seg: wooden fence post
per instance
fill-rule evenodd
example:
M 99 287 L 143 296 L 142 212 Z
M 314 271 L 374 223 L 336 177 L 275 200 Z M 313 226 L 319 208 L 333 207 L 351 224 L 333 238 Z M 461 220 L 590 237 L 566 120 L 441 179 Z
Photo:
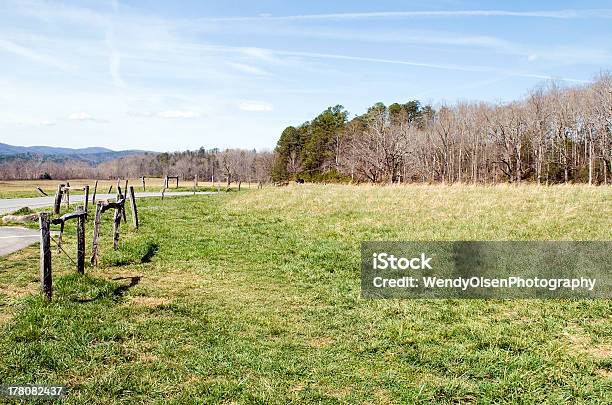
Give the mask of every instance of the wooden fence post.
M 89 197 L 89 185 L 86 185 L 84 189 L 85 193 L 84 200 L 84 211 L 87 216 L 88 211 Z
M 134 188 L 135 187 L 131 186 L 129 188 L 129 195 L 132 213 L 132 217 L 133 225 L 137 230 L 139 226 L 137 207 L 135 197 Z
M 95 206 L 96 202 L 95 200 L 96 198 L 97 188 L 98 184 L 98 180 L 96 180 L 94 186 L 93 195 L 92 197 L 91 204 Z
M 180 177 L 176 176 L 176 188 L 179 188 L 179 178 Z
M 49 301 L 52 297 L 52 274 L 51 259 L 50 236 L 50 221 L 48 213 L 39 213 L 40 235 L 40 272 L 41 288 L 43 293 Z
M 54 209 L 53 213 L 55 214 L 59 214 L 62 198 L 62 189 L 64 185 L 65 184 L 59 184 L 56 191 L 54 203 Z
M 113 231 L 113 249 L 116 250 L 118 249 L 119 233 L 119 229 L 121 221 L 122 213 L 122 209 L 120 205 L 119 207 L 115 208 L 114 222 Z
M 143 176 L 141 177 L 143 192 L 146 191 L 145 184 L 145 176 Z
M 164 181 L 164 188 L 168 188 L 169 184 L 169 180 L 168 176 L 165 176 Z
M 83 213 L 77 219 L 77 270 L 80 274 L 84 274 L 85 250 L 85 227 L 86 217 L 87 213 L 82 206 L 77 207 L 77 212 Z
M 102 210 L 104 202 L 99 200 L 96 205 L 96 210 L 94 222 L 94 227 L 92 241 L 92 256 L 90 262 L 92 266 L 97 264 L 98 239 L 99 235 L 99 230 L 101 218 Z
M 70 184 L 68 181 L 66 184 L 65 196 L 66 198 L 66 207 L 69 208 L 70 206 Z
M 120 199 L 123 199 L 127 197 L 127 189 L 123 191 L 125 191 L 126 195 L 124 195 L 122 191 L 120 186 L 118 186 L 117 189 L 117 195 L 116 200 L 118 203 Z M 123 209 L 121 213 L 124 223 L 126 223 L 127 222 L 125 209 Z

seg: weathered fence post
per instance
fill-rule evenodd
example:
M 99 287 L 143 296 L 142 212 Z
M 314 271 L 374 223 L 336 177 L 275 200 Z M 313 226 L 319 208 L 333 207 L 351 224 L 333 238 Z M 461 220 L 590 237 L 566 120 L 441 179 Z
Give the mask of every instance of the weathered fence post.
M 139 226 L 137 209 L 135 197 L 134 188 L 135 187 L 131 186 L 129 188 L 129 197 L 131 206 L 133 226 L 134 226 L 137 230 Z
M 94 221 L 94 227 L 92 241 L 92 254 L 90 262 L 92 266 L 97 264 L 98 239 L 99 235 L 99 230 L 101 218 L 102 210 L 104 202 L 99 200 L 96 205 L 96 211 Z
M 242 190 L 241 189 L 241 180 L 239 180 L 238 183 L 238 191 Z
M 198 186 L 198 174 L 195 174 L 194 181 L 194 187 L 197 188 Z
M 145 184 L 145 176 L 143 176 L 141 177 L 143 192 L 146 191 Z
M 95 205 L 96 203 L 95 199 L 96 199 L 97 188 L 98 184 L 98 180 L 96 180 L 94 186 L 93 194 L 91 202 L 92 205 Z
M 84 200 L 84 211 L 87 216 L 88 211 L 89 197 L 89 185 L 86 185 L 84 188 L 85 193 Z
M 82 206 L 77 207 L 77 211 L 83 215 L 78 216 L 77 221 L 77 270 L 80 274 L 84 274 L 85 250 L 85 227 L 86 217 L 87 213 Z
M 62 189 L 64 185 L 65 184 L 59 184 L 56 191 L 54 203 L 54 209 L 53 213 L 55 214 L 59 214 L 62 198 Z
M 118 249 L 119 233 L 119 229 L 121 221 L 121 212 L 122 210 L 120 206 L 116 208 L 115 209 L 114 221 L 113 232 L 113 249 L 116 250 Z
M 126 198 L 127 196 L 127 188 L 125 191 L 126 194 L 125 197 L 119 185 L 117 188 L 117 194 L 116 201 L 118 202 L 122 199 Z M 125 209 L 123 209 L 121 215 L 123 219 L 124 223 L 126 223 L 127 222 Z
M 168 176 L 165 176 L 164 181 L 164 188 L 168 188 L 169 184 L 169 180 Z
M 70 184 L 68 181 L 66 184 L 65 194 L 66 200 L 66 205 L 68 209 L 70 206 Z
M 39 213 L 40 235 L 40 270 L 41 288 L 43 293 L 49 301 L 52 297 L 52 276 L 51 259 L 50 236 L 50 221 L 48 213 Z
M 179 178 L 180 177 L 176 176 L 176 188 L 179 188 Z

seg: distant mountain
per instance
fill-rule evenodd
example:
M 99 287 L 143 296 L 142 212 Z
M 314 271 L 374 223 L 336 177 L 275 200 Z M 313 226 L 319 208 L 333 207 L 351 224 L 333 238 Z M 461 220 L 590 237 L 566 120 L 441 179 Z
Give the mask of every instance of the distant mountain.
M 126 156 L 148 153 L 155 153 L 142 150 L 129 150 L 115 151 L 101 147 L 92 147 L 75 149 L 67 148 L 44 146 L 30 146 L 32 147 L 17 146 L 0 143 L 0 162 L 19 158 L 31 160 L 60 161 L 75 160 L 95 164 Z

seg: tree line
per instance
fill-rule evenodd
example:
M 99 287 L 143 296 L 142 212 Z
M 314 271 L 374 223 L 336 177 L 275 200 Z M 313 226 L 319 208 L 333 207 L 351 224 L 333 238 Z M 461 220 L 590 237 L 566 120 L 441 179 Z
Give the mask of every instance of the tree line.
M 612 75 L 602 72 L 590 85 L 563 87 L 553 81 L 534 88 L 523 100 L 500 104 L 477 102 L 460 102 L 454 105 L 442 105 L 436 108 L 416 101 L 386 106 L 378 102 L 362 114 L 349 120 L 347 111 L 340 105 L 328 108 L 312 120 L 296 127 L 290 126 L 283 131 L 275 149 L 271 176 L 276 181 L 302 178 L 311 181 L 343 181 L 380 183 L 419 182 L 460 182 L 483 183 L 532 181 L 540 184 L 583 182 L 591 184 L 610 184 L 612 166 Z
M 177 176 L 184 180 L 191 180 L 197 175 L 201 181 L 219 181 L 228 184 L 242 182 L 269 182 L 273 158 L 272 153 L 241 149 L 229 149 L 225 150 L 200 148 L 199 150 L 167 153 L 148 153 L 118 158 L 95 165 L 73 160 L 66 160 L 62 162 L 48 160 L 41 156 L 37 158 L 17 158 L 6 161 L 0 164 L 0 179 L 8 180 L 93 178 L 102 179 L 149 177 Z

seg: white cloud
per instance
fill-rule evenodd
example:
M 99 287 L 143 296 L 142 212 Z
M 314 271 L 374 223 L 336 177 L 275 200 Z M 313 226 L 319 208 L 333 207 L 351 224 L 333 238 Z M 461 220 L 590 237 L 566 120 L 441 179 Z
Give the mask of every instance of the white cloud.
M 125 83 L 122 78 L 120 72 L 121 58 L 121 54 L 117 49 L 115 45 L 115 38 L 114 29 L 111 25 L 106 32 L 106 41 L 108 49 L 109 65 L 109 69 L 112 80 L 115 86 L 120 87 L 124 87 Z
M 26 117 L 20 117 L 8 114 L 10 115 L 6 118 L 2 117 L 0 119 L 0 123 L 4 124 L 24 126 L 32 127 L 47 126 L 53 126 L 57 123 L 54 121 L 46 119 L 41 119 Z
M 73 113 L 69 114 L 67 118 L 70 120 L 79 121 L 83 121 L 102 122 L 106 122 L 105 120 L 99 119 L 94 117 L 88 113 L 84 112 L 75 112 L 77 113 Z
M 331 59 L 355 61 L 401 65 L 446 70 L 472 72 L 492 72 L 502 74 L 509 76 L 549 80 L 553 79 L 579 83 L 590 83 L 589 80 L 578 79 L 566 77 L 559 77 L 543 74 L 511 70 L 482 65 L 450 64 L 425 63 L 421 62 L 403 60 L 379 58 L 346 55 L 282 50 L 268 50 L 278 55 L 297 56 L 311 58 Z
M 181 119 L 196 118 L 201 116 L 201 114 L 193 111 L 187 110 L 169 110 L 165 111 L 157 112 L 157 116 L 161 118 L 174 119 Z
M 155 115 L 154 113 L 150 112 L 144 112 L 132 111 L 128 111 L 127 114 L 128 116 L 137 117 L 151 117 Z
M 0 51 L 5 51 L 42 64 L 56 68 L 62 70 L 67 71 L 72 68 L 66 64 L 48 56 L 42 54 L 34 50 L 4 39 L 0 39 Z
M 247 101 L 239 103 L 239 109 L 243 111 L 256 112 L 268 112 L 273 111 L 273 105 L 269 103 L 265 102 L 255 101 Z
M 270 75 L 271 74 L 255 66 L 239 63 L 229 62 L 228 65 L 239 71 L 246 73 L 255 75 L 266 76 Z
M 240 21 L 263 20 L 335 20 L 358 19 L 387 18 L 429 18 L 436 17 L 440 18 L 471 17 L 511 17 L 534 18 L 571 19 L 596 18 L 601 18 L 608 19 L 612 18 L 612 9 L 566 9 L 564 10 L 526 11 L 496 10 L 451 10 L 421 11 L 393 11 L 350 13 L 311 14 L 280 16 L 274 16 L 262 15 L 246 17 L 226 17 L 202 19 L 213 21 Z
M 233 49 L 239 49 L 240 53 L 247 57 L 254 58 L 266 62 L 273 63 L 278 62 L 278 59 L 274 57 L 274 55 L 268 50 L 263 48 L 253 47 L 231 48 L 233 47 L 222 47 L 228 49 L 232 48 Z

